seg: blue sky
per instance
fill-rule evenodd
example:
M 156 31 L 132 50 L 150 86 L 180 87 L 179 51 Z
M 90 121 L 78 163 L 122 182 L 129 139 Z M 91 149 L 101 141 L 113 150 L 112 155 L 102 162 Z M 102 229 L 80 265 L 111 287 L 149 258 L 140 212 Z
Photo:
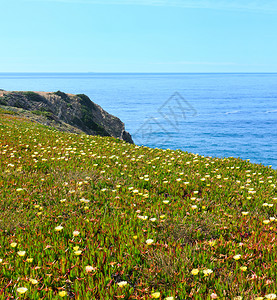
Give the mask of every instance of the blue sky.
M 277 72 L 277 1 L 247 0 L 198 0 L 192 1 L 178 0 L 35 0 L 2 0 L 0 24 L 1 41 L 0 52 L 0 72 Z

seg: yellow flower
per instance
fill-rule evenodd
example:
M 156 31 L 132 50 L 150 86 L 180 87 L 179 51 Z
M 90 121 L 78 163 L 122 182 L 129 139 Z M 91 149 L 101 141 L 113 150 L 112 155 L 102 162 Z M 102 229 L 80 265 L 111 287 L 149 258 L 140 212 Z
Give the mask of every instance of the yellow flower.
M 164 200 L 163 202 L 164 204 L 168 204 L 169 202 L 169 200 Z
M 60 231 L 64 228 L 61 226 L 57 226 L 56 228 L 55 226 L 55 231 Z
M 160 219 L 164 219 L 165 217 L 165 215 L 160 215 Z
M 20 256 L 24 256 L 26 253 L 26 251 L 19 251 L 16 253 Z
M 63 297 L 67 296 L 67 292 L 65 291 L 60 291 L 59 294 L 59 296 Z
M 15 247 L 17 246 L 17 243 L 14 242 L 9 245 L 14 248 Z
M 242 266 L 241 265 L 240 270 L 245 271 L 247 270 L 247 266 Z
M 33 258 L 27 258 L 26 261 L 31 263 L 32 261 L 33 263 Z
M 77 251 L 78 249 L 79 251 L 79 246 L 75 246 L 74 248 L 73 246 L 73 250 Z
M 132 237 L 134 238 L 132 239 L 136 239 L 135 240 L 139 237 L 136 235 Z
M 236 260 L 239 260 L 241 257 L 241 255 L 239 254 L 237 256 L 236 254 L 233 258 Z
M 256 297 L 255 300 L 263 300 L 265 298 L 263 297 Z
M 81 255 L 82 251 L 80 250 L 76 251 L 73 253 L 78 256 Z
M 193 275 L 197 275 L 199 273 L 199 269 L 192 269 L 191 274 Z
M 128 282 L 126 281 L 120 281 L 122 282 L 118 282 L 117 285 L 121 287 L 122 287 L 128 284 Z
M 17 287 L 17 292 L 20 294 L 24 294 L 28 289 L 24 287 L 19 287 L 18 289 Z
M 151 296 L 151 297 L 156 299 L 160 297 L 160 292 L 154 292 L 156 293 L 152 293 Z
M 269 224 L 270 222 L 270 220 L 263 220 L 264 225 L 265 224 Z
M 244 215 L 244 216 L 249 214 L 249 212 L 244 211 L 243 210 L 242 215 Z
M 214 246 L 216 244 L 216 240 L 210 240 L 209 243 L 210 246 Z
M 174 297 L 170 296 L 172 297 L 167 297 L 163 300 L 174 300 Z
M 244 299 L 240 296 L 236 296 L 238 297 L 234 297 L 233 300 L 240 300 Z

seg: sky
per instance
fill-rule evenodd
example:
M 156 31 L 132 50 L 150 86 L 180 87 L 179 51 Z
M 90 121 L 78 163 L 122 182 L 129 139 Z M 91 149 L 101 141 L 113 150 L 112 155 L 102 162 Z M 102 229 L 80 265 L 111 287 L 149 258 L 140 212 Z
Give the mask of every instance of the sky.
M 0 72 L 277 72 L 277 0 L 247 0 L 120 0 L 0 0 L 1 7 L 0 28 Z

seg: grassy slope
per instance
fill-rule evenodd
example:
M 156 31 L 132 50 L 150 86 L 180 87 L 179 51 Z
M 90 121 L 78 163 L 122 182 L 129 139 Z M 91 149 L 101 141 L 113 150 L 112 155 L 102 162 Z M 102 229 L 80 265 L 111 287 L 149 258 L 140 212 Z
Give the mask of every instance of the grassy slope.
M 233 158 L 220 159 L 210 158 L 179 151 L 155 149 L 131 145 L 115 139 L 65 133 L 7 114 L 0 114 L 0 195 L 1 201 L 0 220 L 0 299 L 13 299 L 17 297 L 29 299 L 60 299 L 63 291 L 73 299 L 150 299 L 156 295 L 163 299 L 170 297 L 177 299 L 210 299 L 211 293 L 216 293 L 220 299 L 233 299 L 239 295 L 248 300 L 276 292 L 276 224 L 275 220 L 277 193 L 276 184 L 277 172 L 268 167 Z M 19 294 L 18 287 L 28 287 L 26 294 Z M 213 273 L 206 275 L 202 272 L 206 269 L 211 269 Z M 196 276 L 190 272 L 194 269 L 200 270 Z M 86 266 L 93 266 L 91 272 L 86 272 Z M 64 228 L 60 232 L 54 229 L 60 225 Z M 238 261 L 233 258 L 236 254 L 242 255 Z M 123 281 L 128 281 L 124 287 L 117 284 Z M 147 239 L 154 239 L 151 245 L 146 244 Z M 74 237 L 72 231 L 80 231 L 79 235 Z M 26 251 L 24 256 L 19 256 L 18 251 Z M 248 268 L 244 271 L 240 270 L 243 266 Z M 17 243 L 16 247 L 12 247 L 11 243 Z

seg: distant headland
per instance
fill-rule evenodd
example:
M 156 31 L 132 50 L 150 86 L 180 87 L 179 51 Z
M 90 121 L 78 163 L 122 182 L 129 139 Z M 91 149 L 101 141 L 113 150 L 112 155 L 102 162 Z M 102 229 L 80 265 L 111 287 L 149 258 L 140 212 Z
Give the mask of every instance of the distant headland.
M 54 92 L 13 91 L 8 91 L 0 90 L 0 105 L 4 106 L 9 109 L 25 117 L 45 125 L 52 126 L 62 131 L 67 131 L 77 133 L 85 133 L 91 135 L 110 136 L 121 139 L 129 143 L 133 143 L 132 137 L 125 129 L 124 123 L 118 118 L 110 114 L 97 104 L 91 101 L 89 97 L 83 94 L 72 95 L 60 91 Z

